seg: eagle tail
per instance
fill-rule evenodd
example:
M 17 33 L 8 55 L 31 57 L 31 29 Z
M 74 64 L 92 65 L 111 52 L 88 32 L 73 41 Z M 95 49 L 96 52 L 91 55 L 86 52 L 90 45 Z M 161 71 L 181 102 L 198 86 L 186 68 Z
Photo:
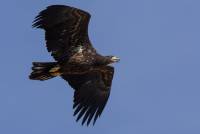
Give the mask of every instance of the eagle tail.
M 35 80 L 40 80 L 42 81 L 50 79 L 57 76 L 61 75 L 60 71 L 60 67 L 57 62 L 33 62 L 33 65 L 32 70 L 33 70 L 29 77 L 30 79 Z

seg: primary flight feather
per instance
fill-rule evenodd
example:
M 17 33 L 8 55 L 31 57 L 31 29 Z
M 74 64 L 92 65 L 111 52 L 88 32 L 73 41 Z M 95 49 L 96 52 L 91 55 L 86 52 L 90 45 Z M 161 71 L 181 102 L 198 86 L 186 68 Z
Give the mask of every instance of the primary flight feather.
M 56 61 L 57 62 L 33 62 L 32 72 L 29 77 L 30 79 L 35 80 L 47 80 L 56 76 L 60 76 L 69 83 L 69 84 L 74 90 L 74 116 L 77 116 L 77 121 L 82 118 L 82 124 L 86 123 L 88 126 L 93 119 L 93 125 L 101 114 L 106 104 L 109 97 L 114 73 L 114 67 L 108 65 L 110 64 L 119 61 L 119 58 L 115 56 L 103 56 L 98 53 L 92 45 L 89 39 L 88 34 L 88 26 L 90 18 L 90 14 L 87 12 L 73 7 L 62 5 L 53 5 L 48 7 L 44 10 L 39 13 L 36 17 L 33 23 L 33 27 L 40 28 L 45 30 L 45 37 L 47 50 L 49 51 Z

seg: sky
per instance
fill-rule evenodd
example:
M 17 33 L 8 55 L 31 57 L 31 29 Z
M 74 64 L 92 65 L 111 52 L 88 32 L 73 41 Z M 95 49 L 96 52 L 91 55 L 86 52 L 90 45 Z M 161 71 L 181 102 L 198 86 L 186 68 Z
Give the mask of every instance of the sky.
M 79 0 L 2 0 L 0 6 L 0 36 L 0 98 L 0 134 L 81 134 L 85 133 L 90 134 L 200 134 L 200 64 L 200 14 L 200 0 L 93 0 L 91 1 Z M 37 13 L 42 10 L 47 6 L 53 4 L 63 4 L 73 6 L 88 11 L 92 16 L 89 27 L 89 33 L 91 41 L 98 52 L 104 55 L 115 55 L 120 57 L 121 61 L 114 65 L 115 71 L 111 94 L 107 105 L 100 119 L 98 119 L 96 125 L 87 127 L 75 122 L 72 109 L 73 91 L 67 83 L 59 77 L 44 82 L 28 80 L 28 76 L 31 71 L 31 63 L 34 61 L 53 61 L 53 59 L 47 51 L 44 44 L 44 31 L 31 28 L 32 22 Z

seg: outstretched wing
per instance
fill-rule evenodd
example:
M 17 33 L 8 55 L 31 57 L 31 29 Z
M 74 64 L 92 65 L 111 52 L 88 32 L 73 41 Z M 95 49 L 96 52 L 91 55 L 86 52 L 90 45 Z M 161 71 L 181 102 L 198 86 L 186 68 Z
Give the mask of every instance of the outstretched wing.
M 86 74 L 78 75 L 63 75 L 62 78 L 66 80 L 71 86 L 71 87 L 75 89 L 74 98 L 74 103 L 73 108 L 75 109 L 74 114 L 74 116 L 77 115 L 77 121 L 82 117 L 83 117 L 82 122 L 82 126 L 87 120 L 87 124 L 88 126 L 93 118 L 93 125 L 94 125 L 97 119 L 101 114 L 106 104 L 109 97 L 110 93 L 111 86 L 114 72 L 114 68 L 109 66 L 105 66 L 98 69 L 94 71 L 92 71 Z
M 33 23 L 33 27 L 45 29 L 45 37 L 48 51 L 51 52 L 52 55 L 57 61 L 66 60 L 68 59 L 70 55 L 69 54 L 77 50 L 81 47 L 79 46 L 83 46 L 86 48 L 92 48 L 88 35 L 88 26 L 90 18 L 90 14 L 88 12 L 75 8 L 67 6 L 61 5 L 53 5 L 48 7 L 44 10 L 40 12 L 38 16 L 37 15 Z

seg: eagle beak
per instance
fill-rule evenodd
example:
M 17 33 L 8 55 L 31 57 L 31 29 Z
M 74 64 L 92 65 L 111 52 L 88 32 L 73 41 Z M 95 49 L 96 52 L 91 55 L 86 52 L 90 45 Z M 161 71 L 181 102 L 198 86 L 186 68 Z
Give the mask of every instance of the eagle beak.
M 120 60 L 121 59 L 115 56 L 114 56 L 110 59 L 114 62 L 119 62 Z

